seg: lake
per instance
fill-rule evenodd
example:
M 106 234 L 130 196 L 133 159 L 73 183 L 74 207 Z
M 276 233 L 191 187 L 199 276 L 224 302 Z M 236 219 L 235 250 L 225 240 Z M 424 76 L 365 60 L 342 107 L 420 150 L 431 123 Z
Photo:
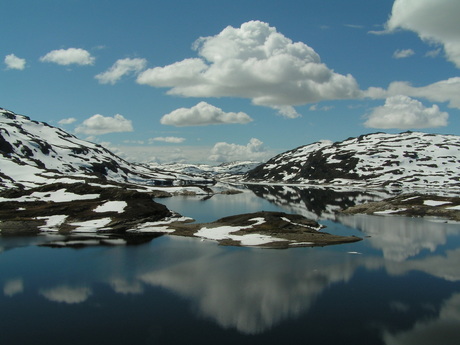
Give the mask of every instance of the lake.
M 383 193 L 343 192 L 282 186 L 250 186 L 244 193 L 232 195 L 216 195 L 211 198 L 191 197 L 175 197 L 156 200 L 173 210 L 204 223 L 229 215 L 265 210 L 303 214 L 327 226 L 323 231 L 343 235 L 354 235 L 364 238 L 359 242 L 334 246 L 277 250 L 218 246 L 215 242 L 164 235 L 141 245 L 89 246 L 81 249 L 44 247 L 38 245 L 51 240 L 53 235 L 26 237 L 0 237 L 0 344 L 11 345 L 22 344 L 244 344 L 460 344 L 460 226 L 435 219 L 429 220 L 391 216 L 353 216 L 337 215 L 336 211 L 347 206 L 384 197 Z

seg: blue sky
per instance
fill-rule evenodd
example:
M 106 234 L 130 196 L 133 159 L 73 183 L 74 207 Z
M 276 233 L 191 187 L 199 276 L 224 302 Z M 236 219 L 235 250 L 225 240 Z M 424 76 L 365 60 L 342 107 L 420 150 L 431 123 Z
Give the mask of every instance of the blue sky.
M 175 161 L 216 164 L 236 160 L 265 160 L 279 153 L 320 140 L 340 141 L 352 136 L 381 131 L 393 133 L 409 130 L 460 135 L 460 21 L 460 2 L 456 0 L 287 0 L 180 1 L 102 0 L 17 0 L 1 2 L 2 26 L 0 53 L 0 107 L 64 129 L 82 138 L 102 144 L 130 161 L 165 163 Z

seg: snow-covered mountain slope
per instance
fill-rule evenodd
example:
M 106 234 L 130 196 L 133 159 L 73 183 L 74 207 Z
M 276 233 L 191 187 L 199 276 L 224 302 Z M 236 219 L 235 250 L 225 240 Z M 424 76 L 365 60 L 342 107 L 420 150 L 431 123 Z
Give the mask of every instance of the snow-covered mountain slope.
M 54 182 L 59 182 L 94 179 L 102 179 L 112 182 L 141 184 L 145 185 L 168 184 L 180 183 L 180 181 L 193 181 L 194 177 L 130 163 L 122 159 L 100 145 L 82 140 L 60 129 L 41 122 L 34 121 L 25 116 L 0 108 L 0 189 L 9 188 L 30 188 Z
M 364 135 L 334 143 L 327 141 L 323 141 L 300 147 L 277 156 L 247 173 L 245 177 L 245 181 L 255 181 L 312 184 L 323 184 L 358 187 L 413 188 L 460 189 L 460 137 L 452 135 L 440 135 L 415 132 L 406 132 L 399 134 L 391 134 L 379 133 Z
M 235 177 L 240 176 L 255 168 L 261 164 L 260 162 L 246 161 L 238 161 L 236 162 L 223 163 L 217 166 L 215 166 L 204 164 L 174 163 L 158 165 L 160 164 L 150 164 L 150 167 L 155 168 L 160 168 L 167 171 L 209 178 L 213 178 L 224 179 L 228 177 Z

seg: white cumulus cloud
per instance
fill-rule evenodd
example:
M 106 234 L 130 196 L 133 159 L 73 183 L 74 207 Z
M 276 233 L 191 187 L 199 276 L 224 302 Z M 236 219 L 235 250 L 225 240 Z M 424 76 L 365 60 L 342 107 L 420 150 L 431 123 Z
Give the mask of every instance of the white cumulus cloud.
M 130 74 L 137 74 L 144 70 L 147 64 L 147 60 L 139 58 L 126 58 L 117 60 L 108 70 L 95 76 L 101 84 L 114 84 L 118 81 L 124 76 Z
M 437 105 L 427 108 L 419 101 L 403 95 L 398 95 L 387 98 L 385 104 L 382 106 L 374 108 L 364 125 L 367 127 L 385 129 L 393 128 L 402 129 L 410 129 L 431 128 L 445 126 L 447 125 L 448 115 L 446 112 L 442 112 Z
M 402 50 L 397 50 L 393 53 L 393 57 L 397 59 L 400 59 L 409 57 L 415 54 L 415 52 L 411 49 L 400 49 Z
M 319 55 L 305 43 L 294 42 L 266 23 L 258 21 L 251 21 L 243 24 L 238 28 L 228 26 L 217 35 L 199 38 L 193 46 L 200 57 L 186 59 L 166 66 L 147 69 L 138 76 L 137 83 L 169 88 L 168 94 L 190 97 L 238 97 L 251 99 L 254 104 L 271 107 L 286 117 L 299 117 L 293 106 L 327 100 L 356 98 L 361 94 L 354 76 L 337 74 L 321 62 Z
M 181 143 L 185 141 L 185 138 L 168 136 L 169 137 L 157 137 L 149 139 L 149 142 L 153 142 L 157 141 L 157 142 L 176 143 Z
M 217 124 L 245 124 L 251 122 L 252 120 L 246 113 L 242 112 L 234 113 L 236 112 L 225 112 L 221 109 L 205 102 L 201 102 L 190 108 L 180 108 L 175 110 L 170 113 L 163 116 L 160 121 L 163 125 L 172 125 L 177 127 L 194 126 L 201 126 Z
M 91 117 L 85 120 L 81 125 L 76 128 L 76 133 L 82 133 L 92 135 L 97 135 L 110 133 L 121 132 L 133 132 L 132 122 L 121 115 L 117 114 L 113 117 L 106 117 L 100 114 L 96 114 Z
M 366 96 L 371 98 L 378 99 L 386 98 L 392 96 L 403 94 L 411 97 L 424 98 L 432 102 L 448 102 L 448 107 L 460 109 L 460 98 L 457 96 L 460 95 L 460 77 L 454 77 L 421 87 L 413 87 L 410 83 L 406 82 L 397 81 L 390 84 L 387 90 L 380 88 L 369 88 L 365 93 Z
M 39 59 L 42 62 L 50 62 L 55 63 L 61 65 L 69 65 L 73 64 L 82 65 L 93 65 L 95 61 L 95 58 L 91 56 L 89 52 L 83 49 L 79 48 L 70 48 L 66 49 L 62 49 L 56 50 L 51 51 Z
M 252 138 L 247 145 L 241 145 L 230 143 L 223 142 L 219 142 L 215 144 L 211 151 L 211 155 L 209 156 L 209 160 L 219 162 L 243 161 L 247 160 L 258 161 L 262 161 L 268 159 L 267 155 L 270 154 L 264 146 L 263 142 L 256 138 Z
M 444 48 L 447 58 L 460 68 L 460 22 L 459 18 L 460 8 L 460 1 L 456 0 L 395 0 L 390 18 L 386 24 L 386 29 L 390 32 L 399 29 L 403 29 L 412 31 L 418 34 L 421 39 L 431 43 L 441 44 Z
M 13 54 L 8 54 L 10 55 L 6 55 L 4 59 L 4 63 L 6 64 L 8 70 L 9 69 L 23 70 L 25 69 L 26 61 L 25 59 L 17 57 L 17 56 Z

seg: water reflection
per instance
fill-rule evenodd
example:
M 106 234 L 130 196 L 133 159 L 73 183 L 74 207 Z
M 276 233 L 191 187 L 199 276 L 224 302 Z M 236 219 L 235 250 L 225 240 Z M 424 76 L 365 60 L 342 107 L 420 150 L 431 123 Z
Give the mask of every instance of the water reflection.
M 245 250 L 229 251 L 221 248 L 217 251 L 213 248 L 206 254 L 210 247 L 201 245 L 197 248 L 204 253 L 193 260 L 187 260 L 168 267 L 141 274 L 140 279 L 145 283 L 166 288 L 192 301 L 202 316 L 212 319 L 224 328 L 233 328 L 248 335 L 262 332 L 285 319 L 293 317 L 306 312 L 319 294 L 327 287 L 335 283 L 348 281 L 359 264 L 356 256 L 343 256 L 339 259 L 333 254 L 319 250 L 306 252 L 291 250 L 282 253 L 257 250 Z
M 389 331 L 384 332 L 383 337 L 386 345 L 430 345 L 434 343 L 446 345 L 455 345 L 459 343 L 460 313 L 460 294 L 454 294 L 454 295 L 443 303 L 443 304 L 438 317 L 431 319 L 417 322 L 411 329 L 406 331 L 393 333 Z
M 373 247 L 382 251 L 386 259 L 402 262 L 419 254 L 424 250 L 428 250 L 433 253 L 438 247 L 446 244 L 447 236 L 459 232 L 458 226 L 442 222 L 435 222 L 427 221 L 421 218 L 414 218 L 394 216 L 379 216 L 357 215 L 353 216 L 343 215 L 338 215 L 337 220 L 346 225 L 358 229 L 368 236 L 368 240 Z
M 77 286 L 61 285 L 53 288 L 40 289 L 39 293 L 44 297 L 50 301 L 54 302 L 70 304 L 76 304 L 81 303 L 87 300 L 92 293 L 92 291 L 89 287 L 83 286 Z
M 275 192 L 269 202 L 248 192 L 234 196 L 221 196 L 197 203 L 191 209 L 216 219 L 216 212 L 239 214 L 241 208 L 282 210 L 331 219 L 340 232 L 348 226 L 359 230 L 365 239 L 360 242 L 332 247 L 271 250 L 220 247 L 215 243 L 188 238 L 162 237 L 138 246 L 95 247 L 78 250 L 66 248 L 56 249 L 34 246 L 44 242 L 45 238 L 0 238 L 0 248 L 17 249 L 0 252 L 0 283 L 4 290 L 1 296 L 0 333 L 7 334 L 18 320 L 7 315 L 21 315 L 21 322 L 33 326 L 36 319 L 28 312 L 42 309 L 47 311 L 46 323 L 59 325 L 63 310 L 77 323 L 84 318 L 88 324 L 98 323 L 97 315 L 105 315 L 108 332 L 115 331 L 112 323 L 129 324 L 125 331 L 130 331 L 129 342 L 148 343 L 135 337 L 145 333 L 140 324 L 147 328 L 154 324 L 159 334 L 172 325 L 174 330 L 206 327 L 216 333 L 214 340 L 237 334 L 234 343 L 246 338 L 246 343 L 280 343 L 269 340 L 275 335 L 289 343 L 291 333 L 301 334 L 303 340 L 306 332 L 313 343 L 360 343 L 365 336 L 372 336 L 371 344 L 432 344 L 457 344 L 460 338 L 460 229 L 457 225 L 400 217 L 337 215 L 335 210 L 379 195 L 357 193 L 345 202 L 345 193 L 309 192 L 290 187 L 274 188 Z M 187 340 L 191 342 L 206 341 L 201 334 Z M 114 336 L 107 343 L 124 343 Z M 184 209 L 181 213 L 195 217 L 192 211 Z M 307 209 L 306 199 L 312 199 L 309 204 L 314 209 Z M 330 334 L 334 341 L 323 340 Z M 332 334 L 349 336 L 342 339 Z M 363 255 L 350 255 L 356 251 Z
M 3 288 L 3 292 L 5 296 L 11 297 L 24 291 L 24 287 L 23 280 L 20 278 L 14 278 L 16 279 L 11 279 L 6 281 Z
M 334 220 L 338 211 L 363 203 L 373 201 L 380 200 L 389 196 L 389 194 L 383 191 L 365 191 L 335 190 L 327 188 L 317 188 L 283 185 L 247 185 L 247 188 L 251 190 L 254 194 L 275 204 L 289 212 L 300 214 L 312 219 L 317 220 L 321 218 Z
M 460 248 L 453 250 L 448 250 L 444 253 L 438 255 L 428 256 L 422 258 L 405 261 L 404 263 L 399 263 L 391 261 L 385 261 L 385 266 L 389 274 L 401 276 L 411 271 L 423 272 L 430 275 L 430 276 L 440 278 L 449 281 L 456 282 L 460 281 L 460 271 L 458 266 L 460 262 Z

